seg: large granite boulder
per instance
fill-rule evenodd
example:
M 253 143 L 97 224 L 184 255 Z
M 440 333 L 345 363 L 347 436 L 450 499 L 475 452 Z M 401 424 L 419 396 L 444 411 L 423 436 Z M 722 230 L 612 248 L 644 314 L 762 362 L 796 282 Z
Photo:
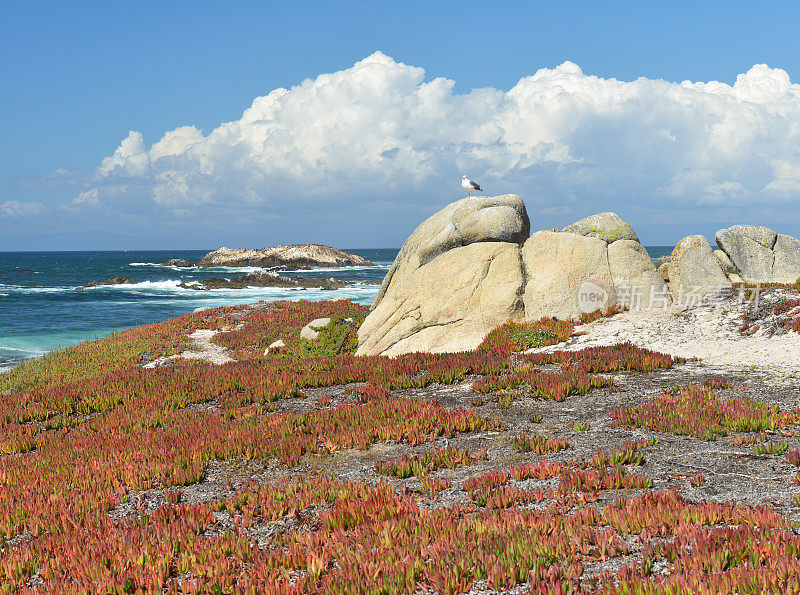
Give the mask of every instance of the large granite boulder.
M 608 244 L 608 260 L 617 304 L 633 309 L 656 307 L 663 307 L 671 303 L 671 297 L 664 279 L 647 251 L 638 240 L 621 239 Z
M 741 277 L 745 282 L 772 282 L 773 248 L 777 238 L 777 233 L 769 228 L 751 225 L 736 225 L 729 228 L 720 230 L 716 233 L 715 240 L 720 249 L 727 255 Z
M 630 226 L 612 212 L 590 217 L 567 228 L 575 231 L 540 231 L 528 237 L 529 221 L 523 202 L 516 194 L 489 198 L 469 198 L 454 202 L 422 223 L 408 238 L 382 284 L 371 312 L 359 329 L 359 355 L 395 355 L 411 352 L 449 352 L 475 349 L 492 329 L 507 321 L 537 320 L 543 317 L 576 318 L 585 312 L 617 303 L 632 308 L 667 305 L 671 299 L 664 280 Z
M 727 273 L 731 280 L 742 280 L 749 283 L 794 283 L 800 276 L 800 240 L 786 235 L 780 235 L 770 228 L 752 225 L 737 225 L 718 231 L 715 238 L 718 245 L 734 269 L 733 274 Z
M 197 266 L 204 267 L 233 266 L 279 267 L 289 269 L 295 269 L 309 267 L 371 266 L 373 263 L 362 257 L 333 247 L 316 244 L 298 244 L 296 245 L 285 245 L 255 249 L 234 249 L 223 247 L 207 254 L 197 262 Z
M 582 310 L 579 304 L 579 290 L 584 283 L 592 283 L 608 294 L 612 288 L 612 278 L 608 258 L 606 242 L 596 237 L 579 235 L 574 233 L 547 231 L 540 231 L 533 234 L 524 244 L 522 253 L 526 276 L 524 296 L 525 317 L 529 320 L 535 320 L 546 316 L 567 319 L 579 316 Z M 606 296 L 608 300 L 615 301 L 614 296 Z
M 800 279 L 800 240 L 790 236 L 784 235 L 778 235 L 773 250 L 773 256 L 772 281 L 779 283 L 794 283 Z
M 449 352 L 475 349 L 491 329 L 506 321 L 523 319 L 522 291 L 523 279 L 520 246 L 528 236 L 530 223 L 523 201 L 516 194 L 495 197 L 466 198 L 449 205 L 423 222 L 406 241 L 380 288 L 371 312 L 359 329 L 359 346 L 357 354 L 390 355 L 419 351 L 428 352 Z
M 414 270 L 424 265 L 450 249 L 476 242 L 493 241 L 508 242 L 520 244 L 526 240 L 530 232 L 530 222 L 522 199 L 515 195 L 502 195 L 504 196 L 460 200 L 450 204 L 440 211 L 422 222 L 403 245 L 387 275 L 380 286 L 378 294 L 373 304 L 375 308 L 394 279 L 397 272 Z
M 524 299 L 526 319 L 534 320 L 544 316 L 554 316 L 562 319 L 579 317 L 581 313 L 615 304 L 635 309 L 667 305 L 671 299 L 664 280 L 646 250 L 640 243 L 632 227 L 614 213 L 601 213 L 584 219 L 564 228 L 563 232 L 543 231 L 534 233 L 522 248 L 526 275 Z
M 685 304 L 687 300 L 706 295 L 725 287 L 730 287 L 731 283 L 723 270 L 720 260 L 705 237 L 700 235 L 693 235 L 682 239 L 673 250 L 669 265 L 669 285 L 674 301 L 680 304 Z
M 778 234 L 774 230 L 762 226 L 750 225 L 735 225 L 728 228 L 720 230 L 716 233 L 715 238 L 718 246 L 729 254 L 736 248 L 736 244 L 745 239 L 752 241 L 767 249 L 773 249 Z

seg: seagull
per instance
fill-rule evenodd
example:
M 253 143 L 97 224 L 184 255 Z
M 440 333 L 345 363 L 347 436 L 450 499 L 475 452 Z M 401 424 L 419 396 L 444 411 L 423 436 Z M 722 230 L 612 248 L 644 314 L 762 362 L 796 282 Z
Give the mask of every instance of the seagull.
M 483 191 L 479 184 L 475 181 L 471 180 L 466 176 L 462 176 L 462 186 L 468 193 L 470 197 L 473 192 Z

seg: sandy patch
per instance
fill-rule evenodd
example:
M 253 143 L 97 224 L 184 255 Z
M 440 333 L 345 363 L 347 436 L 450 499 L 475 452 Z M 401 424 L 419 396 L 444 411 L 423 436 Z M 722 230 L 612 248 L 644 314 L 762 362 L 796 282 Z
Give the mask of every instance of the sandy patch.
M 578 350 L 586 347 L 607 345 L 628 341 L 638 346 L 677 356 L 699 358 L 708 366 L 742 369 L 754 368 L 778 372 L 782 374 L 800 372 L 800 334 L 793 332 L 770 336 L 766 327 L 748 336 L 742 336 L 739 331 L 743 317 L 749 306 L 730 295 L 713 303 L 687 308 L 676 308 L 645 310 L 627 312 L 576 328 L 576 334 L 567 343 L 531 351 Z
M 227 355 L 228 350 L 224 347 L 217 345 L 211 341 L 212 337 L 221 331 L 207 329 L 199 329 L 187 336 L 192 342 L 193 349 L 185 350 L 180 354 L 159 358 L 143 366 L 145 368 L 154 368 L 163 365 L 168 361 L 173 359 L 180 358 L 194 360 L 203 360 L 217 365 L 221 365 L 235 360 Z
M 212 342 L 211 338 L 219 332 L 215 330 L 201 329 L 194 332 L 188 336 L 192 341 L 194 349 L 182 352 L 179 356 L 185 359 L 198 359 L 207 361 L 211 363 L 219 365 L 234 361 L 235 360 L 227 355 L 227 349 Z

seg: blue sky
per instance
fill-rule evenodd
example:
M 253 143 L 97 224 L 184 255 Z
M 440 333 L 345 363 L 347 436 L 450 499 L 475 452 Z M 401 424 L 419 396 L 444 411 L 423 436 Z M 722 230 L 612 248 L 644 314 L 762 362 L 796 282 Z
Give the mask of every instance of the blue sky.
M 783 84 L 797 79 L 800 44 L 795 28 L 800 12 L 796 3 L 493 2 L 252 2 L 208 2 L 158 2 L 5 3 L 0 24 L 0 114 L 0 250 L 51 249 L 212 248 L 222 244 L 255 246 L 312 241 L 348 247 L 397 247 L 420 220 L 461 195 L 458 183 L 462 169 L 496 192 L 516 192 L 525 197 L 535 228 L 562 227 L 589 213 L 613 209 L 632 222 L 646 244 L 670 244 L 691 233 L 713 234 L 716 228 L 753 221 L 799 236 L 800 137 L 788 131 L 800 111 L 800 94 Z M 734 82 L 758 63 L 781 71 L 755 71 L 734 90 L 692 89 L 657 82 Z M 210 136 L 224 122 L 239 122 L 254 100 L 280 87 L 290 95 L 264 102 L 250 120 Z M 182 127 L 181 140 L 154 155 L 150 149 L 164 134 Z M 523 89 L 517 83 L 541 69 L 549 71 Z M 670 142 L 643 158 L 662 134 Z M 361 113 L 369 123 L 362 131 L 351 126 Z M 111 158 L 126 137 L 128 149 Z M 427 87 L 439 77 L 453 83 Z M 318 83 L 293 90 L 307 78 Z M 364 62 L 378 50 L 383 57 Z M 332 81 L 316 79 L 330 72 Z

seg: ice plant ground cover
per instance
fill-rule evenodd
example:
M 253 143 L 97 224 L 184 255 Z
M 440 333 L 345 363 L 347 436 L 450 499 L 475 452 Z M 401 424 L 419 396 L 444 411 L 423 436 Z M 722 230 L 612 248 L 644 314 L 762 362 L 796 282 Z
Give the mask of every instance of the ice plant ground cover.
M 326 593 L 465 592 L 476 586 L 499 590 L 521 586 L 542 593 L 589 592 L 634 593 L 800 591 L 800 539 L 792 531 L 797 512 L 798 421 L 796 384 L 754 383 L 754 377 L 707 375 L 701 365 L 627 345 L 520 355 L 519 350 L 566 340 L 579 322 L 542 322 L 502 325 L 473 353 L 356 358 L 350 354 L 365 308 L 347 301 L 331 302 L 284 302 L 210 310 L 129 331 L 53 354 L 0 376 L 0 588 L 1 592 L 220 593 Z M 173 358 L 157 368 L 143 368 L 148 362 L 186 350 L 189 334 L 198 329 L 222 330 L 213 339 L 237 360 L 222 366 Z M 316 344 L 299 339 L 300 328 L 320 316 L 335 322 Z M 286 347 L 263 351 L 280 338 Z

